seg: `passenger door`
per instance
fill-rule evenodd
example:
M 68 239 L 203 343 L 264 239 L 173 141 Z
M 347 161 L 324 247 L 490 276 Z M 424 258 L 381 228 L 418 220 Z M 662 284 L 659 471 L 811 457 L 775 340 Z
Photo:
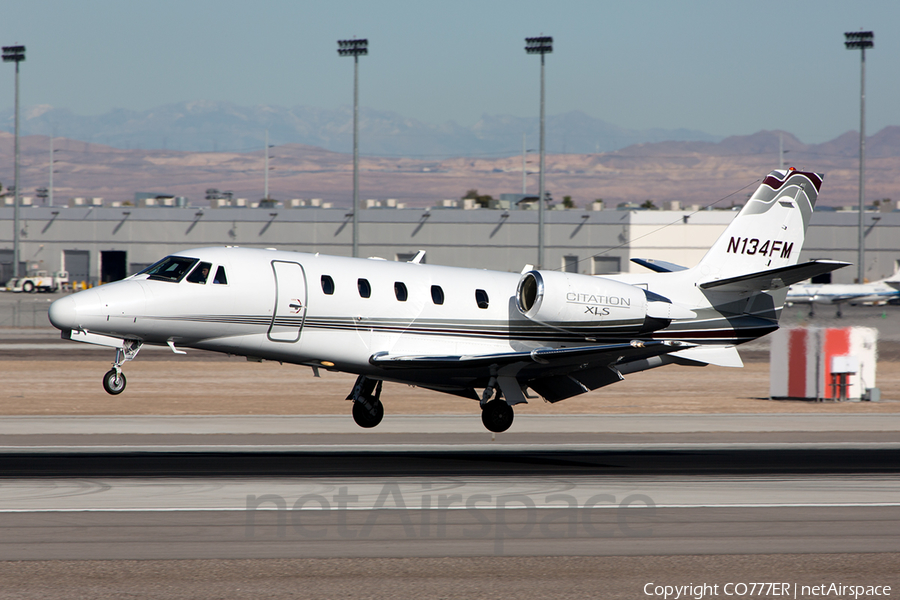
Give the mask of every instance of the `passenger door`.
M 268 339 L 275 342 L 285 342 L 290 343 L 299 341 L 307 310 L 307 288 L 305 272 L 303 268 L 299 263 L 282 261 L 272 261 L 275 280 L 275 306 L 272 320 L 268 333 Z

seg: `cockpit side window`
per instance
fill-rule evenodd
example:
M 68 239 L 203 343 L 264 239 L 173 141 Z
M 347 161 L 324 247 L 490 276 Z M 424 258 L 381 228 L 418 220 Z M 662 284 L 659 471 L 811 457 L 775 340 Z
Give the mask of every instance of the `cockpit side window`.
M 207 262 L 200 262 L 194 269 L 187 278 L 187 281 L 191 283 L 206 284 L 209 274 L 211 268 L 211 264 Z
M 168 256 L 140 272 L 139 274 L 148 274 L 151 280 L 174 282 L 180 282 L 182 279 L 198 261 L 198 259 L 185 257 L 173 256 Z
M 227 280 L 226 273 L 224 267 L 220 265 L 217 269 L 215 276 L 213 280 L 213 284 L 218 284 L 227 285 Z

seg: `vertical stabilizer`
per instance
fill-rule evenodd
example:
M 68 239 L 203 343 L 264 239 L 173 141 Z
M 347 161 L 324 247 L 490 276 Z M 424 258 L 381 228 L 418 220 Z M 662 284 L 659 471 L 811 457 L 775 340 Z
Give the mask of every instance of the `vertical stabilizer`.
M 821 174 L 792 170 L 773 170 L 765 179 L 724 233 L 709 250 L 696 268 L 701 278 L 707 281 L 728 278 L 797 264 L 807 230 L 823 178 Z

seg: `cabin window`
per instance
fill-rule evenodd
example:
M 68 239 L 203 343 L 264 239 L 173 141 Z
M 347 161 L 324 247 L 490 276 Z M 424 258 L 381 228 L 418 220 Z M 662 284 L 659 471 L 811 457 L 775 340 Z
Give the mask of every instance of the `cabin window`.
M 187 281 L 191 283 L 202 284 L 206 284 L 209 274 L 211 268 L 211 264 L 207 262 L 200 262 L 188 276 Z
M 438 305 L 442 305 L 444 302 L 444 295 L 443 291 L 441 287 L 436 285 L 431 285 L 431 294 L 434 304 Z
M 485 290 L 481 289 L 475 289 L 475 297 L 477 306 L 481 309 L 487 309 L 489 305 L 489 299 L 488 294 Z
M 371 295 L 371 288 L 370 284 L 367 279 L 361 278 L 357 281 L 358 285 L 358 290 L 361 298 L 369 298 Z
M 227 285 L 227 279 L 225 270 L 223 266 L 218 266 L 215 276 L 213 280 L 213 284 L 218 284 Z
M 139 274 L 148 274 L 151 280 L 174 282 L 180 282 L 182 279 L 198 261 L 199 259 L 175 256 L 168 256 L 140 272 Z
M 333 280 L 331 276 L 327 275 L 321 275 L 321 285 L 323 293 L 327 295 L 333 295 L 335 290 L 335 285 Z
M 408 297 L 408 293 L 407 288 L 403 282 L 395 282 L 394 287 L 395 295 L 398 301 L 403 302 L 407 301 Z

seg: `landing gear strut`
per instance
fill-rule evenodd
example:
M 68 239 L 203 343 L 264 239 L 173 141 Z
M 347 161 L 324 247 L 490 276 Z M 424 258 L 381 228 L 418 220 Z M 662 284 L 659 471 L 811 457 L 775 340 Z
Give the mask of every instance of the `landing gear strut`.
M 361 428 L 373 428 L 381 422 L 384 416 L 384 408 L 380 400 L 382 381 L 370 379 L 360 374 L 351 393 L 347 399 L 353 401 L 352 415 L 354 420 Z
M 103 377 L 103 387 L 106 392 L 112 395 L 117 395 L 123 392 L 126 386 L 126 379 L 121 367 L 123 363 L 134 359 L 142 346 L 142 342 L 138 340 L 124 340 L 122 347 L 116 349 L 116 358 L 112 368 Z

